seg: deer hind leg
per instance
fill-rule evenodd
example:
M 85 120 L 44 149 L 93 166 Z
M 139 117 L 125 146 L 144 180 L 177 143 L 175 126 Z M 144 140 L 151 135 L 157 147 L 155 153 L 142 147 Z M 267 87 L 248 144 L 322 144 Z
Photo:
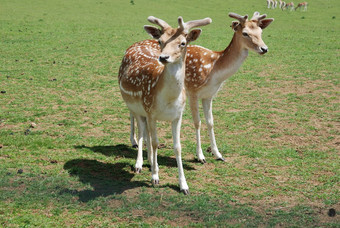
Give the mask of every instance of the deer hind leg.
M 199 105 L 197 97 L 193 97 L 190 97 L 189 101 L 190 105 L 190 107 L 193 119 L 196 132 L 196 151 L 198 162 L 199 160 L 202 164 L 206 163 L 205 156 L 204 158 L 203 152 L 201 146 L 200 132 L 201 122 L 199 114 Z
M 188 187 L 184 173 L 183 165 L 182 162 L 181 151 L 180 136 L 180 132 L 182 116 L 172 122 L 172 132 L 174 147 L 174 151 L 176 158 L 178 168 L 179 176 L 179 180 L 180 190 L 186 195 L 190 194 L 189 193 L 189 187 Z
M 158 185 L 159 183 L 159 169 L 157 161 L 157 156 L 158 142 L 156 125 L 156 121 L 153 119 L 149 117 L 146 119 L 148 131 L 147 144 L 148 148 L 150 148 L 150 151 L 147 153 L 151 153 L 151 162 L 152 182 L 153 185 Z
M 208 129 L 211 145 L 211 150 L 212 152 L 218 160 L 223 160 L 224 162 L 224 159 L 218 149 L 216 143 L 215 136 L 213 128 L 214 122 L 213 123 L 212 106 L 212 98 L 208 98 L 210 99 L 202 99 L 202 103 L 205 117 Z
M 136 117 L 138 128 L 138 151 L 137 158 L 135 166 L 135 171 L 136 173 L 140 173 L 142 171 L 143 159 L 143 139 L 144 133 L 146 130 L 146 122 L 145 117 L 135 115 Z M 132 114 L 131 113 L 132 118 L 134 118 Z
M 135 119 L 132 113 L 130 111 L 130 141 L 133 148 L 137 148 L 138 146 L 137 142 L 136 141 L 135 128 L 134 119 Z
M 131 112 L 130 114 L 131 128 L 130 137 L 130 141 L 133 148 L 138 148 L 138 144 L 139 145 L 143 146 L 145 144 L 141 144 L 137 143 L 135 131 L 135 126 L 134 122 L 135 118 Z M 142 129 L 144 129 L 143 136 L 143 143 L 147 144 L 146 143 L 147 135 L 148 135 L 148 131 L 146 123 L 146 118 L 143 117 L 145 122 L 145 127 Z M 151 161 L 152 155 L 150 152 L 149 154 L 150 148 L 148 148 L 148 160 L 151 165 Z
M 147 148 L 147 155 L 150 166 L 151 166 L 153 160 L 153 156 L 151 144 L 152 143 L 147 143 L 148 138 L 149 140 L 149 142 L 151 142 L 150 136 L 147 125 L 146 119 L 145 118 L 145 123 L 146 125 L 144 133 L 143 134 L 145 144 L 146 142 Z

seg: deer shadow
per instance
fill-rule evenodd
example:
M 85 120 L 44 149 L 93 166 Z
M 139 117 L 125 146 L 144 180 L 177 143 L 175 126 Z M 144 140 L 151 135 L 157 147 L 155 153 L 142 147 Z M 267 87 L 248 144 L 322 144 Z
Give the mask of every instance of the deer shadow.
M 99 197 L 105 197 L 110 195 L 121 194 L 125 191 L 130 189 L 142 187 L 152 187 L 151 182 L 147 181 L 132 181 L 132 178 L 136 175 L 130 170 L 134 168 L 129 162 L 105 163 L 96 160 L 86 159 L 74 159 L 66 162 L 64 165 L 64 170 L 67 170 L 71 176 L 77 176 L 80 182 L 90 185 L 94 190 L 74 190 L 66 188 L 60 191 L 60 194 L 70 194 L 79 196 L 79 201 L 83 202 L 87 202 Z M 106 156 L 110 156 L 130 158 L 134 158 L 138 151 L 123 144 L 120 144 L 116 146 L 98 146 L 88 147 L 83 145 L 81 146 L 75 146 L 76 149 L 89 149 L 96 153 L 100 153 Z M 161 164 L 172 167 L 177 167 L 176 159 L 164 156 L 158 156 L 158 163 Z M 176 191 L 180 192 L 179 186 L 168 184 L 161 188 L 171 188 Z M 184 165 L 185 169 L 191 170 L 195 169 L 190 166 Z
M 83 145 L 79 146 L 75 146 L 76 149 L 88 149 L 96 153 L 100 153 L 104 155 L 109 157 L 113 156 L 117 157 L 136 159 L 137 157 L 137 149 L 131 147 L 124 144 L 119 144 L 115 146 L 96 146 L 90 147 Z M 177 163 L 176 158 L 171 157 L 162 155 L 158 153 L 157 157 L 158 163 L 159 165 L 163 165 L 169 167 L 177 167 Z M 186 170 L 197 170 L 192 166 L 188 165 L 183 162 L 183 168 Z M 147 152 L 143 150 L 143 160 L 147 162 Z M 150 169 L 150 165 L 145 165 L 145 164 L 142 166 L 147 167 Z M 191 162 L 191 160 L 189 161 L 187 162 Z
M 71 176 L 77 176 L 79 179 L 79 181 L 85 184 L 90 184 L 93 190 L 80 190 L 63 189 L 60 193 L 70 193 L 73 195 L 78 195 L 79 201 L 83 202 L 87 202 L 101 196 L 104 197 L 116 194 L 120 194 L 129 189 L 145 186 L 149 187 L 152 185 L 147 182 L 135 181 L 131 181 L 134 175 L 133 173 L 129 172 L 130 164 L 125 162 L 120 162 L 112 164 L 108 163 L 104 163 L 96 160 L 84 159 L 76 159 L 65 162 L 64 169 L 68 171 Z

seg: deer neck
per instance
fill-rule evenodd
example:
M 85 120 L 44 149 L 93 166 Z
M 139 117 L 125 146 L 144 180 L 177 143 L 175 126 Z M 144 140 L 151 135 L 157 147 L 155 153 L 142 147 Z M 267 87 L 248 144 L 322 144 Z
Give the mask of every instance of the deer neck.
M 181 60 L 175 63 L 166 64 L 163 72 L 162 83 L 163 85 L 161 94 L 162 93 L 165 99 L 172 100 L 177 98 L 182 92 L 184 87 L 185 67 L 185 60 L 181 59 Z
M 217 83 L 221 83 L 237 72 L 237 71 L 248 56 L 248 50 L 245 48 L 243 46 L 237 37 L 237 33 L 234 33 L 234 35 L 230 43 L 226 49 L 220 53 L 220 57 L 217 61 L 215 65 L 212 73 Z

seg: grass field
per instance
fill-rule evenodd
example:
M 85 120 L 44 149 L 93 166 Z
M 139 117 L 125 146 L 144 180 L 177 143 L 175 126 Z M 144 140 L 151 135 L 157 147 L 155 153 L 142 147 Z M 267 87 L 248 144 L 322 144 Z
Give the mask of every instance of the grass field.
M 188 1 L 104 0 L 42 1 L 1 0 L 0 7 L 0 227 L 68 227 L 157 226 L 276 227 L 340 227 L 340 131 L 339 92 L 340 2 L 336 0 L 310 0 L 308 11 L 291 12 L 267 9 L 265 0 L 215 1 L 192 0 Z M 225 163 L 217 161 L 205 151 L 208 164 L 203 165 L 195 161 L 195 133 L 188 105 L 184 114 L 181 134 L 185 174 L 191 193 L 188 197 L 179 193 L 176 163 L 172 148 L 170 123 L 159 123 L 159 139 L 166 147 L 159 150 L 160 186 L 154 189 L 151 184 L 151 175 L 146 167 L 138 176 L 132 171 L 137 153 L 129 144 L 129 114 L 120 94 L 117 81 L 118 68 L 125 50 L 135 42 L 149 38 L 143 28 L 149 15 L 162 18 L 175 27 L 178 16 L 182 15 L 185 21 L 209 17 L 213 20 L 212 24 L 203 28 L 202 36 L 194 43 L 215 50 L 223 50 L 229 43 L 232 36 L 230 12 L 252 15 L 256 10 L 276 19 L 262 34 L 270 52 L 263 56 L 251 53 L 241 68 L 224 86 L 213 102 L 216 139 L 220 150 L 226 159 Z M 204 121 L 202 127 L 203 150 L 210 145 Z

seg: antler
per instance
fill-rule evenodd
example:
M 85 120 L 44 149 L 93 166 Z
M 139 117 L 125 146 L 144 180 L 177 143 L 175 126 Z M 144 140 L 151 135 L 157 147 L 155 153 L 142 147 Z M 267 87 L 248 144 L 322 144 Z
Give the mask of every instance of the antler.
M 204 26 L 210 24 L 212 21 L 212 19 L 208 17 L 200 20 L 195 20 L 189 21 L 185 23 L 184 22 L 182 17 L 180 17 L 178 18 L 179 28 L 182 30 L 187 33 L 190 29 L 195 27 Z
M 255 13 L 254 11 L 254 14 L 251 20 L 260 21 L 264 19 L 267 15 L 265 13 L 264 15 L 260 15 L 260 13 L 256 11 Z
M 248 17 L 248 15 L 242 16 L 238 14 L 234 13 L 229 13 L 229 17 L 237 19 L 241 24 L 243 24 L 247 21 Z
M 157 24 L 158 25 L 164 30 L 170 27 L 168 23 L 167 23 L 161 19 L 157 18 L 153 16 L 149 16 L 148 19 L 148 21 L 154 24 Z

